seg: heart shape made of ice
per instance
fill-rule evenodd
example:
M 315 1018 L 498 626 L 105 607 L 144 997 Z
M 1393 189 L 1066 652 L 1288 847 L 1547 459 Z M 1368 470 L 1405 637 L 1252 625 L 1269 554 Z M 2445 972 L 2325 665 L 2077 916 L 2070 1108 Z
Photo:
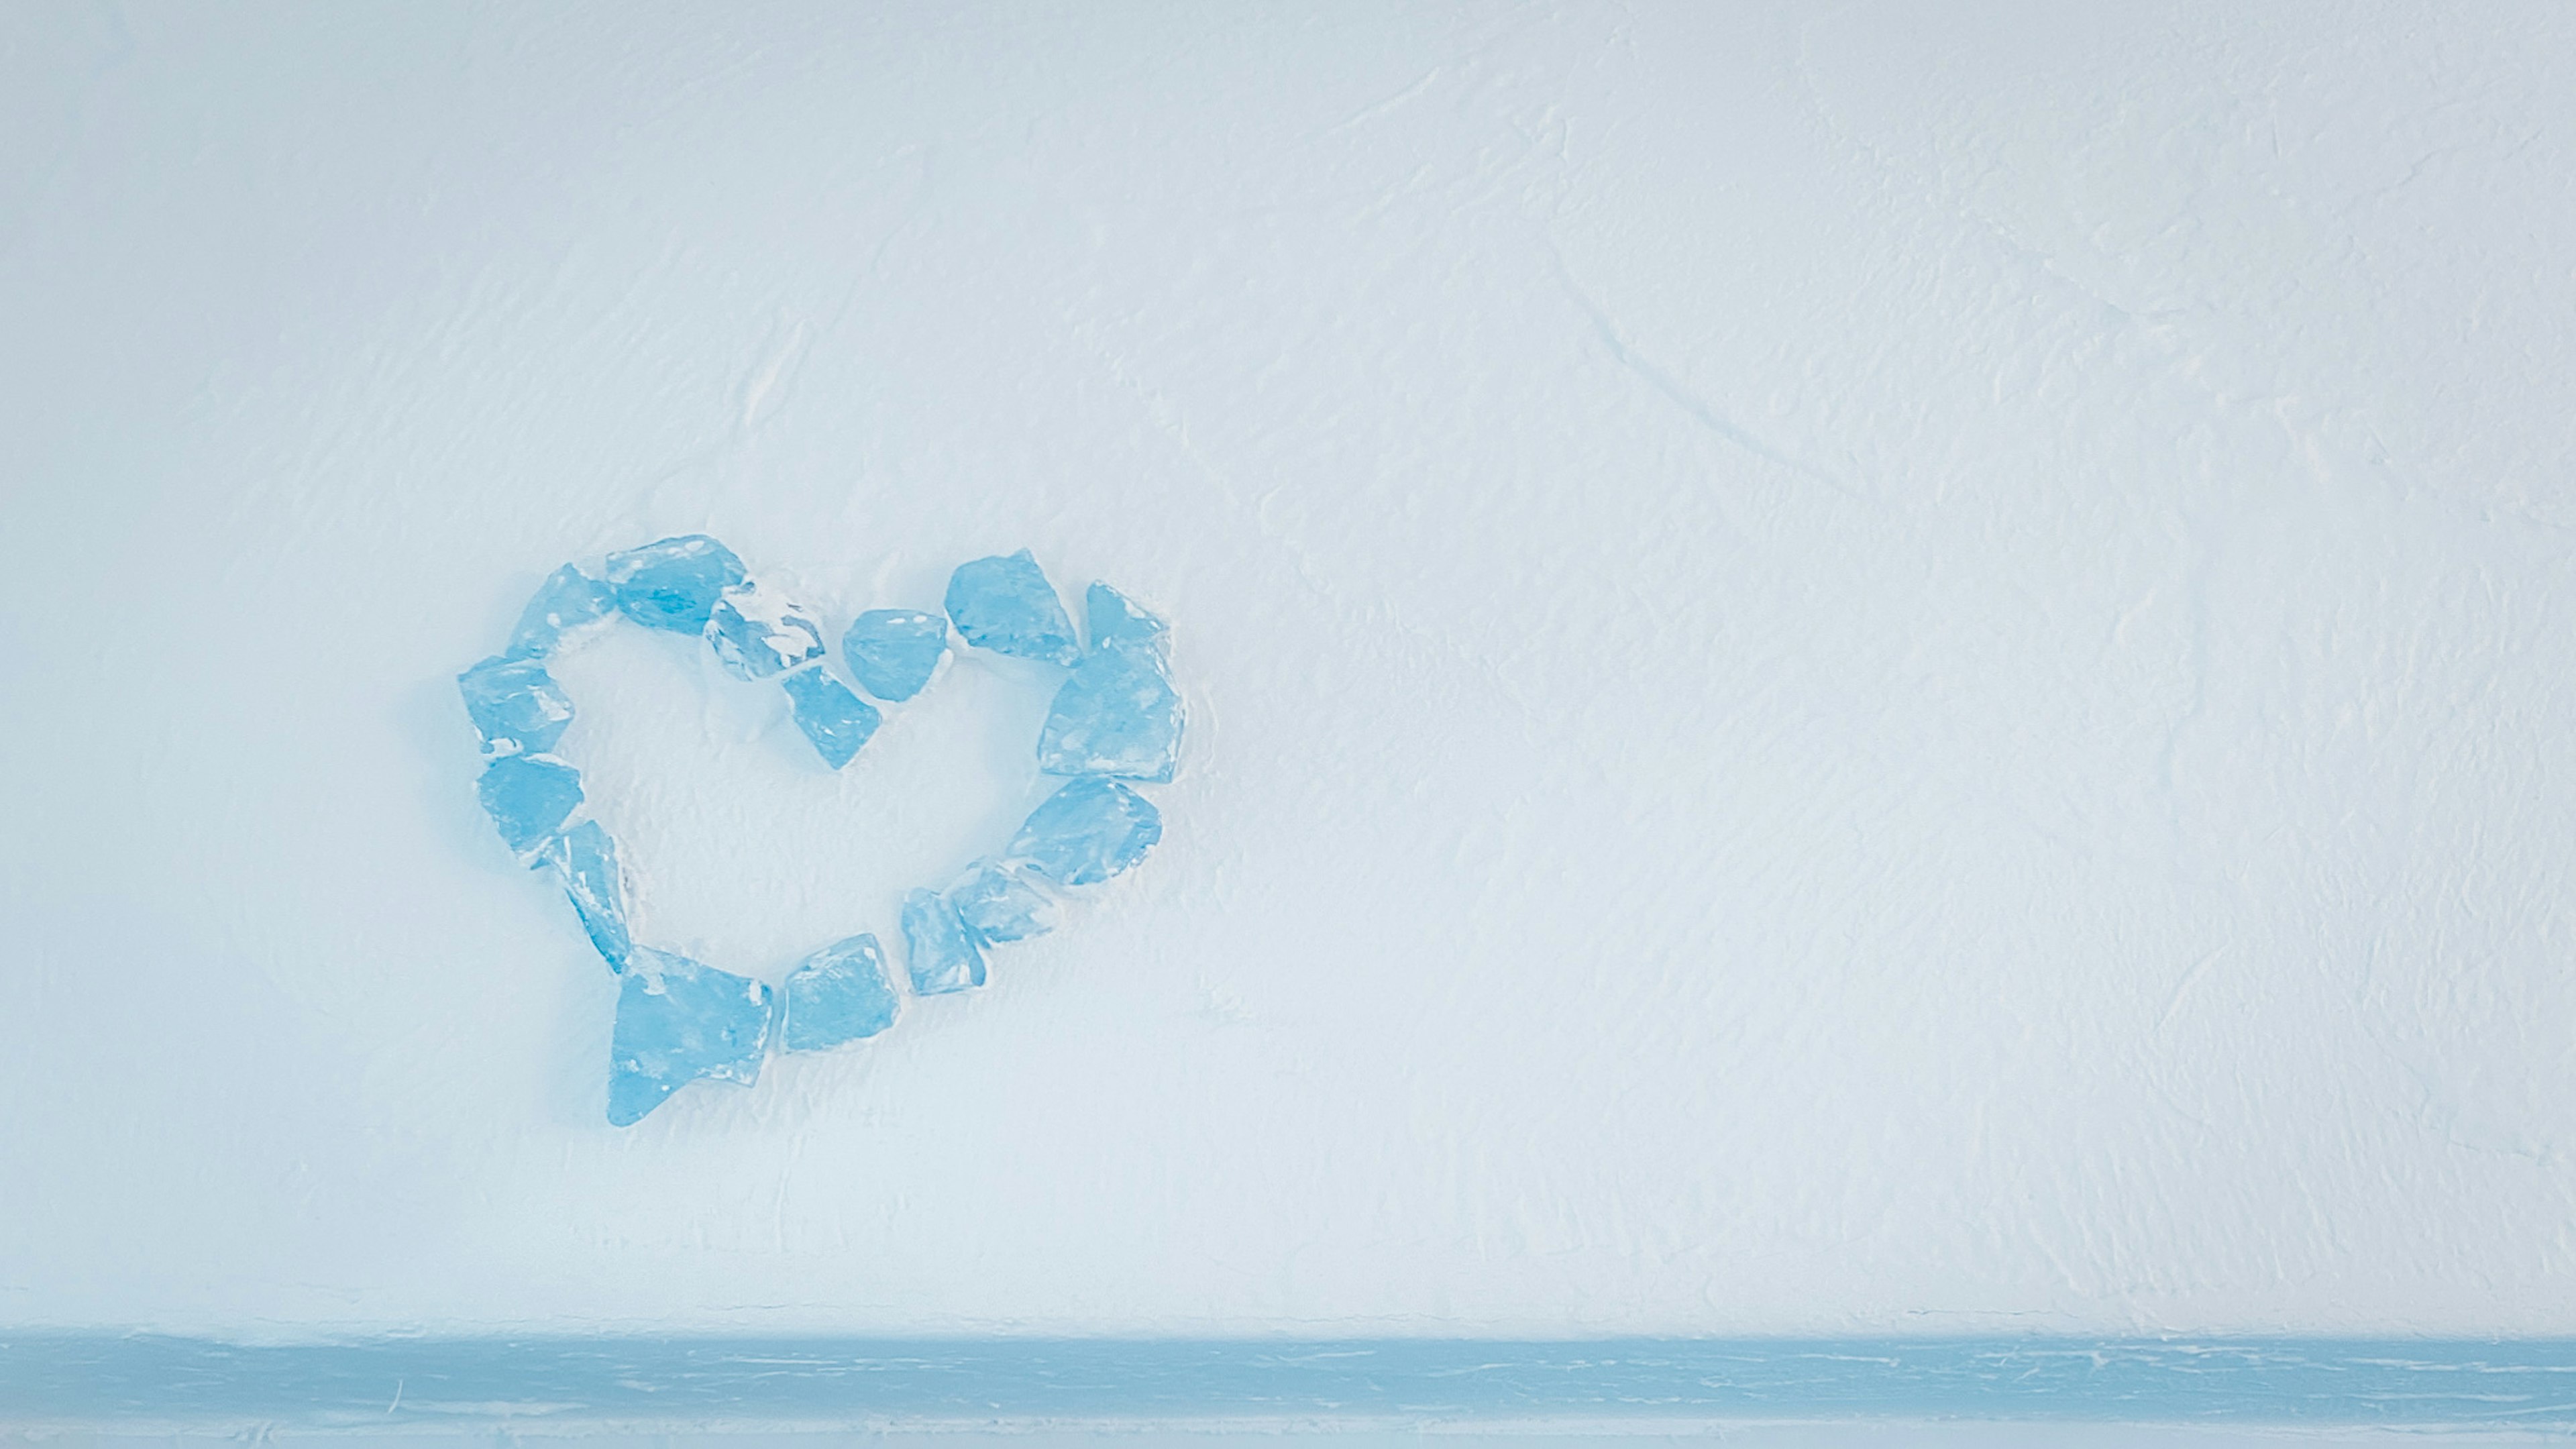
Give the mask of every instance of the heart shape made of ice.
M 1065 671 L 1037 740 L 1037 769 L 1065 782 L 1032 811 L 1014 835 L 944 888 L 909 890 L 900 910 L 905 985 L 917 996 L 983 987 L 989 951 L 1054 929 L 1062 897 L 1132 870 L 1161 836 L 1160 812 L 1130 784 L 1168 783 L 1176 772 L 1183 721 L 1165 623 L 1102 582 L 1085 594 L 1087 643 L 1079 639 L 1058 595 L 1028 551 L 973 560 L 953 571 L 941 610 L 873 609 L 858 615 L 839 641 L 855 690 L 830 670 L 821 622 L 782 592 L 750 577 L 736 554 L 706 535 L 683 535 L 608 556 L 598 577 L 567 563 L 548 577 L 524 610 L 507 648 L 457 676 L 485 755 L 477 796 L 504 841 L 525 863 L 555 875 L 596 950 L 621 980 L 611 1049 L 608 1120 L 630 1126 L 692 1080 L 753 1084 L 770 1050 L 826 1050 L 874 1036 L 895 1023 L 904 995 L 874 934 L 851 935 L 813 951 L 778 988 L 633 939 L 629 905 L 640 890 L 603 823 L 589 813 L 578 768 L 551 753 L 575 714 L 548 664 L 614 620 L 703 637 L 726 673 L 748 685 L 776 681 L 802 734 L 829 768 L 845 768 L 877 733 L 887 709 L 915 699 L 939 677 L 952 643 Z

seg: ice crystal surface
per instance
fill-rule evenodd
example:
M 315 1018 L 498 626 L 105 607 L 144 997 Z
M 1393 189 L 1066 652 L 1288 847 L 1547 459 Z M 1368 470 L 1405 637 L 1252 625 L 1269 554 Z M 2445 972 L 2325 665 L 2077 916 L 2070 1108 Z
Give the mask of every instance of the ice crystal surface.
M 618 597 L 609 585 L 567 564 L 548 576 L 523 611 L 512 636 L 508 656 L 520 658 L 544 658 L 552 653 L 566 636 L 606 619 L 616 611 Z
M 612 1125 L 629 1126 L 660 1105 L 681 1085 L 700 1079 L 755 1083 L 772 1026 L 772 993 L 768 985 L 671 953 L 640 946 L 632 952 L 620 992 L 612 1038 L 608 1115 Z
M 843 641 L 844 656 L 861 687 L 878 699 L 897 703 L 912 698 L 927 684 L 947 650 L 947 620 L 940 614 L 921 611 L 888 609 L 863 612 L 851 625 Z
M 796 723 L 826 762 L 835 770 L 845 767 L 880 726 L 881 714 L 820 666 L 790 674 L 781 684 L 789 697 Z
M 1123 784 L 1096 776 L 1071 780 L 1032 812 L 1010 845 L 1006 858 L 1057 884 L 1072 887 L 1105 881 L 1137 865 L 1161 836 L 1160 814 L 1153 804 Z
M 825 649 L 820 625 L 812 616 L 778 590 L 754 581 L 724 589 L 713 605 L 703 632 L 722 665 L 739 679 L 754 680 L 773 676 L 784 670 L 821 658 Z
M 646 626 L 695 634 L 703 632 L 722 592 L 745 579 L 745 570 L 738 557 L 722 544 L 704 535 L 685 535 L 665 539 L 607 557 L 606 579 L 615 590 L 618 608 L 631 619 Z
M 992 859 L 978 860 L 950 890 L 946 898 L 969 933 L 986 946 L 1032 938 L 1052 930 L 1059 921 L 1059 904 L 1031 881 L 1023 870 Z
M 494 657 L 483 660 L 456 677 L 469 716 L 490 751 L 500 753 L 540 753 L 554 746 L 575 714 L 570 701 L 539 660 Z
M 925 995 L 959 991 L 985 984 L 986 970 L 981 953 L 954 910 L 940 894 L 918 888 L 908 893 L 902 905 L 901 922 L 907 949 L 907 969 L 916 993 Z
M 1176 772 L 1183 718 L 1182 705 L 1160 652 L 1149 641 L 1096 647 L 1083 656 L 1057 692 L 1041 731 L 1038 749 L 1039 768 L 1048 774 L 1105 776 L 1168 783 Z
M 578 771 L 563 761 L 546 756 L 505 755 L 489 763 L 477 785 L 480 803 L 512 850 L 524 855 L 544 845 L 583 798 Z
M 587 820 L 545 842 L 542 858 L 553 868 L 575 908 L 589 938 L 613 971 L 622 971 L 632 948 L 627 916 L 626 884 L 613 839 L 597 820 Z
M 784 983 L 782 1046 L 788 1050 L 819 1050 L 874 1035 L 892 1025 L 900 1008 L 876 937 L 863 933 L 828 946 L 806 958 Z
M 967 644 L 1006 655 L 1069 664 L 1079 655 L 1079 647 L 1061 600 L 1027 549 L 1014 554 L 974 560 L 959 566 L 953 573 L 945 595 L 945 610 Z

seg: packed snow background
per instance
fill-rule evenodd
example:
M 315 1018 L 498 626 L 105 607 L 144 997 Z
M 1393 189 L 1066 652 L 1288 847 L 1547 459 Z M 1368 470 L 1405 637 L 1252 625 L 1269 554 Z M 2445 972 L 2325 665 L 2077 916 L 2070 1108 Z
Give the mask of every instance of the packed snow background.
M 0 1326 L 164 1328 L 262 1338 L 371 1329 L 1687 1334 L 1961 1330 L 2576 1333 L 2576 154 L 2576 9 L 2558 5 L 1885 4 L 1753 6 L 17 6 L 0 18 L 0 620 Z M 452 686 L 558 563 L 703 530 L 843 628 L 863 608 L 933 608 L 955 563 L 1029 546 L 1070 595 L 1104 577 L 1171 619 L 1192 729 L 1157 853 L 967 995 L 912 1002 L 894 1031 L 843 1054 L 772 1060 L 756 1089 L 693 1088 L 628 1132 L 602 1118 L 613 981 L 546 880 L 515 867 L 474 805 L 475 741 Z M 901 889 L 957 869 L 1024 813 L 1044 686 L 963 660 L 833 777 L 763 691 L 630 629 L 567 661 L 572 757 L 633 857 L 656 940 L 773 982 L 818 942 L 892 927 Z

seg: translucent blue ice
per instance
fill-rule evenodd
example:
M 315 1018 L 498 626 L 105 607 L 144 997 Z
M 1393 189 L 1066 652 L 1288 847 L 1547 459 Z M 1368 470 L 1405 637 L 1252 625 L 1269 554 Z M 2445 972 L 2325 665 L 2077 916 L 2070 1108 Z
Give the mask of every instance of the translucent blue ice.
M 820 625 L 813 617 L 778 591 L 753 581 L 724 589 L 712 607 L 703 633 L 720 661 L 735 677 L 752 681 L 823 657 L 824 647 Z
M 872 934 L 862 934 L 837 942 L 810 955 L 783 985 L 784 1026 L 781 1045 L 788 1050 L 818 1050 L 874 1035 L 890 1027 L 898 1013 L 898 1002 L 878 942 Z
M 704 630 L 720 594 L 746 577 L 742 562 L 718 541 L 703 535 L 686 535 L 659 540 L 636 549 L 607 556 L 606 580 L 615 588 L 618 608 L 632 620 L 650 627 L 697 634 Z
M 621 1127 L 640 1120 L 683 1084 L 700 1079 L 755 1083 L 772 1024 L 772 992 L 767 985 L 670 953 L 642 946 L 633 950 L 620 992 L 612 1038 L 608 1120 Z
M 1048 933 L 1059 922 L 1058 902 L 1034 885 L 1021 870 L 989 858 L 977 861 L 947 894 L 948 902 L 972 937 L 987 946 L 1021 940 Z
M 959 566 L 953 573 L 945 595 L 945 609 L 966 643 L 1006 655 L 1069 664 L 1078 656 L 1079 648 L 1063 604 L 1030 553 L 1025 549 L 1009 556 L 986 557 Z
M 1096 646 L 1079 661 L 1056 695 L 1041 731 L 1037 757 L 1042 772 L 1058 775 L 1096 775 L 1165 783 L 1175 775 L 1183 720 L 1182 705 L 1160 651 L 1148 640 Z
M 555 745 L 575 713 L 569 700 L 539 660 L 495 657 L 483 660 L 456 677 L 468 714 L 490 751 L 501 753 L 540 753 Z
M 554 652 L 564 636 L 609 617 L 617 608 L 616 592 L 609 585 L 568 564 L 551 573 L 528 603 L 516 626 L 507 655 L 516 658 L 542 658 Z
M 1161 651 L 1168 643 L 1168 629 L 1165 623 L 1104 583 L 1094 582 L 1086 592 L 1087 625 L 1092 649 L 1143 645 Z
M 883 701 L 900 702 L 914 697 L 929 681 L 946 651 L 947 620 L 939 614 L 907 610 L 870 610 L 859 615 L 845 635 L 843 646 L 846 660 L 862 688 Z
M 781 684 L 789 697 L 796 722 L 826 762 L 836 771 L 849 763 L 881 724 L 880 713 L 820 666 L 790 674 Z
M 544 844 L 583 798 L 577 769 L 549 756 L 506 755 L 490 762 L 477 785 L 480 803 L 512 850 L 524 855 Z
M 588 820 L 544 843 L 543 858 L 554 870 L 578 914 L 588 936 L 613 971 L 622 971 L 633 947 L 627 922 L 625 881 L 613 839 L 597 820 Z
M 1071 780 L 1032 812 L 1010 845 L 1006 858 L 1057 884 L 1071 886 L 1099 883 L 1134 867 L 1160 838 L 1162 826 L 1157 808 L 1125 785 L 1096 776 Z
M 979 950 L 952 907 L 937 893 L 919 888 L 908 892 L 902 907 L 901 922 L 907 948 L 907 967 L 916 993 L 925 995 L 959 991 L 985 984 L 986 967 Z

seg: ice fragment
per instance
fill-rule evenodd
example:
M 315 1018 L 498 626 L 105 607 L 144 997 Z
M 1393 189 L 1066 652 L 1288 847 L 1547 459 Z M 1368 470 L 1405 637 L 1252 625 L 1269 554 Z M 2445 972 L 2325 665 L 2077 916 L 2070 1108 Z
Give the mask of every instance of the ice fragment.
M 836 770 L 848 764 L 881 724 L 881 714 L 821 667 L 813 667 L 790 675 L 781 683 L 789 697 L 796 722 L 829 766 Z
M 966 643 L 1006 655 L 1069 664 L 1079 653 L 1070 621 L 1057 595 L 1028 550 L 1011 555 L 982 558 L 959 566 L 953 573 L 945 595 L 945 609 Z
M 787 978 L 783 988 L 784 1025 L 781 1043 L 786 1050 L 814 1050 L 828 1048 L 882 1032 L 894 1022 L 899 1007 L 878 942 L 870 933 L 841 940 L 812 954 Z
M 588 820 L 544 843 L 543 858 L 556 872 L 589 937 L 612 971 L 622 971 L 632 948 L 626 913 L 626 885 L 613 839 L 597 820 Z
M 516 660 L 497 656 L 485 659 L 456 677 L 469 715 L 490 751 L 501 753 L 540 753 L 550 748 L 560 738 L 573 716 L 573 706 L 539 660 Z
M 989 858 L 976 862 L 946 896 L 970 936 L 986 947 L 1043 935 L 1057 925 L 1060 911 L 1056 901 L 1032 883 L 1022 870 Z
M 632 620 L 650 627 L 690 633 L 702 633 L 721 593 L 744 579 L 746 573 L 739 559 L 718 541 L 703 535 L 685 535 L 665 539 L 607 557 L 606 580 L 615 588 L 618 608 Z
M 618 606 L 615 591 L 607 584 L 586 575 L 569 563 L 548 576 L 524 610 L 513 633 L 507 656 L 515 658 L 542 658 L 554 652 L 564 636 L 608 617 Z
M 924 995 L 959 991 L 985 984 L 986 967 L 979 950 L 952 907 L 938 894 L 924 888 L 908 892 L 900 915 L 907 948 L 907 967 L 915 992 Z
M 772 1024 L 772 994 L 768 985 L 673 954 L 641 946 L 633 951 L 620 992 L 612 1040 L 608 1118 L 613 1125 L 631 1125 L 663 1102 L 678 1087 L 699 1079 L 755 1083 Z
M 489 763 L 477 785 L 480 803 L 512 850 L 525 855 L 545 843 L 583 798 L 578 771 L 559 759 L 541 755 L 505 755 Z
M 1042 728 L 1038 749 L 1039 768 L 1047 774 L 1105 776 L 1168 783 L 1175 775 L 1183 717 L 1182 705 L 1160 652 L 1148 642 L 1129 641 L 1095 648 L 1080 660 L 1058 691 Z
M 1010 845 L 1006 858 L 1057 884 L 1073 886 L 1099 883 L 1134 867 L 1160 838 L 1162 826 L 1157 808 L 1125 785 L 1096 776 L 1071 780 L 1032 812 Z
M 766 678 L 821 657 L 824 649 L 820 625 L 804 610 L 778 591 L 756 582 L 745 582 L 723 590 L 711 610 L 703 633 L 722 664 L 735 677 L 747 680 Z
M 1105 583 L 1093 582 L 1086 593 L 1087 624 L 1092 648 L 1146 646 L 1159 651 L 1168 645 L 1168 626 L 1161 620 L 1138 606 Z
M 908 610 L 870 610 L 859 615 L 845 635 L 843 646 L 846 660 L 862 688 L 883 701 L 900 702 L 912 698 L 927 684 L 946 652 L 947 620 L 939 614 Z

